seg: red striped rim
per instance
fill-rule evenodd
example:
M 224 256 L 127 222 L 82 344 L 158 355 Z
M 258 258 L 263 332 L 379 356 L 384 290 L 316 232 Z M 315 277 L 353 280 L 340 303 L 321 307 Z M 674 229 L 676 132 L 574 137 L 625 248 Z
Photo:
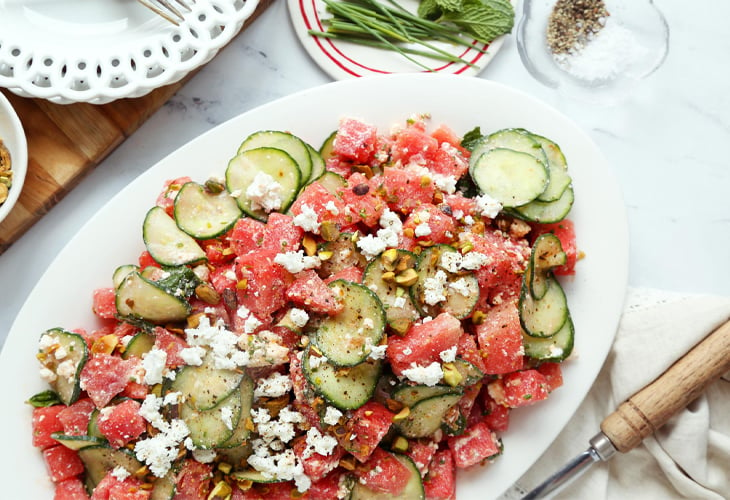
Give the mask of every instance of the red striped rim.
M 372 73 L 381 74 L 390 74 L 391 72 L 371 67 L 354 60 L 334 44 L 331 39 L 319 37 L 311 37 L 322 53 L 334 64 L 344 72 L 355 77 L 360 77 L 364 75 L 342 62 L 345 61 L 356 67 Z M 320 31 L 325 30 L 317 11 L 316 0 L 299 0 L 300 11 L 307 30 L 316 29 Z M 464 59 L 468 57 L 470 53 L 476 52 L 469 62 L 474 65 L 485 55 L 483 51 L 488 48 L 490 44 L 485 44 L 477 49 L 479 42 L 474 40 L 471 47 L 467 47 L 458 57 Z M 442 72 L 450 68 L 457 67 L 452 72 L 460 75 L 472 67 L 466 64 L 447 62 L 442 66 L 433 68 L 433 72 Z M 311 6 L 313 18 L 308 15 L 307 5 Z

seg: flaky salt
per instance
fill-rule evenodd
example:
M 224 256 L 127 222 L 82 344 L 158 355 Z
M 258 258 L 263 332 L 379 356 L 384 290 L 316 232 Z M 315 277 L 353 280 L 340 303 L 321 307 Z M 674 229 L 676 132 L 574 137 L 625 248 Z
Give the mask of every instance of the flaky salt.
M 609 16 L 604 26 L 581 45 L 566 53 L 554 54 L 555 61 L 562 69 L 577 78 L 588 81 L 598 81 L 611 79 L 625 72 L 642 57 L 642 53 L 646 50 L 638 42 L 632 32 L 614 21 Z

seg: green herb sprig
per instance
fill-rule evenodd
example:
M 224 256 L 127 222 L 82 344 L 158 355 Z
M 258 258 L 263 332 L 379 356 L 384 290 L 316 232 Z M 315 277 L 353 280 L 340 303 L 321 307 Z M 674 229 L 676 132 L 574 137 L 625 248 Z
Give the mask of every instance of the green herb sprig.
M 432 59 L 465 64 L 473 67 L 474 64 L 439 47 L 435 42 L 443 42 L 454 45 L 468 47 L 484 53 L 484 49 L 477 46 L 473 40 L 487 45 L 500 35 L 511 32 L 514 24 L 514 10 L 509 0 L 422 0 L 415 15 L 393 0 L 388 0 L 384 3 L 377 0 L 322 0 L 333 17 L 322 21 L 327 31 L 309 30 L 311 36 L 331 38 L 397 52 L 418 66 L 430 71 L 429 67 L 411 56 L 424 56 Z

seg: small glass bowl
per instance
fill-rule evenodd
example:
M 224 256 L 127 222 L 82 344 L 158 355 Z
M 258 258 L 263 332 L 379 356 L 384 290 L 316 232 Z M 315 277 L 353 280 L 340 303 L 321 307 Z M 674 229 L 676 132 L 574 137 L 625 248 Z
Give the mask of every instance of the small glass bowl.
M 524 0 L 522 17 L 518 24 L 516 36 L 519 53 L 525 67 L 540 82 L 563 93 L 581 100 L 600 103 L 612 103 L 623 99 L 635 85 L 655 71 L 663 62 L 668 52 L 669 30 L 666 20 L 651 0 L 604 0 L 608 15 L 602 28 L 594 35 L 586 40 L 582 49 L 557 56 L 551 51 L 547 41 L 547 31 L 549 19 L 557 0 Z

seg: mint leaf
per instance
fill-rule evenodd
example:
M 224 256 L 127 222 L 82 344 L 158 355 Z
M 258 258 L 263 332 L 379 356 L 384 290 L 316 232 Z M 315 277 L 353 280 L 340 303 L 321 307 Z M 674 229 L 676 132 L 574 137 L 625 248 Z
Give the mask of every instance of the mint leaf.
M 462 28 L 475 38 L 484 43 L 490 43 L 496 38 L 501 35 L 511 32 L 514 25 L 514 11 L 511 16 L 502 11 L 492 9 L 480 0 L 471 0 L 464 4 L 462 11 L 458 13 L 444 13 L 443 19 L 451 22 Z
M 435 0 L 436 4 L 440 7 L 442 11 L 449 12 L 459 11 L 462 7 L 462 0 Z
M 61 404 L 58 394 L 51 390 L 47 390 L 34 395 L 26 402 L 36 408 L 53 406 L 56 405 Z
M 460 144 L 461 146 L 470 151 L 472 151 L 477 144 L 483 137 L 479 125 L 473 129 L 465 134 Z
M 417 15 L 422 18 L 430 20 L 434 20 L 439 18 L 442 14 L 442 10 L 438 3 L 438 0 L 422 0 L 419 4 L 417 11 Z

